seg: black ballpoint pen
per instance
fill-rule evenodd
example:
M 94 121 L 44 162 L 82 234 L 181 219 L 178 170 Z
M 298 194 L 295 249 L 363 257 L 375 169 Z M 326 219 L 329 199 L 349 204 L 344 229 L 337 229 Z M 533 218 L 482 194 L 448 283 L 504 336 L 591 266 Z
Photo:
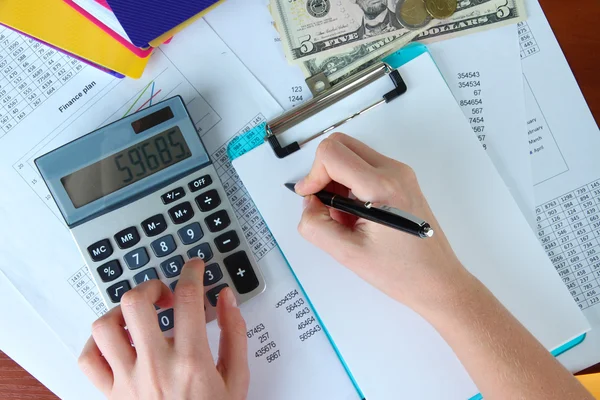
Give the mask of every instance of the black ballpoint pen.
M 327 206 L 353 215 L 376 223 L 380 224 L 423 238 L 427 238 L 433 236 L 434 231 L 428 223 L 406 212 L 393 208 L 385 206 L 375 207 L 369 202 L 363 202 L 325 191 L 321 191 L 314 194 L 321 202 Z M 295 193 L 295 183 L 286 183 L 285 186 L 290 190 Z

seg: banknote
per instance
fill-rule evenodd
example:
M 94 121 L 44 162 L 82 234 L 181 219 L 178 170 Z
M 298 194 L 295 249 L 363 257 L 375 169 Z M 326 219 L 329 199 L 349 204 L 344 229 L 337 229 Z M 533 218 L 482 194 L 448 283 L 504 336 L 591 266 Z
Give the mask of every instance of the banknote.
M 417 31 L 405 31 L 345 49 L 336 53 L 323 53 L 298 63 L 307 78 L 323 71 L 328 77 L 331 82 L 338 81 L 348 75 L 355 72 L 361 67 L 365 67 L 395 51 L 413 40 L 426 43 L 497 27 L 507 24 L 520 22 L 526 18 L 524 0 L 459 0 L 459 8 L 452 18 L 442 21 L 434 21 L 424 28 Z

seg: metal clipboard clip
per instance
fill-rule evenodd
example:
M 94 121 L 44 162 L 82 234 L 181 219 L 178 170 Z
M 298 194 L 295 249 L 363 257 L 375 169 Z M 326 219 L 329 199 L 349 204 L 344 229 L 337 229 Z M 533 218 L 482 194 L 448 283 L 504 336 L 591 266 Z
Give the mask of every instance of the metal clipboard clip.
M 306 80 L 315 95 L 315 87 L 319 86 L 328 88 L 310 100 L 267 123 L 265 140 L 269 143 L 276 156 L 281 159 L 299 150 L 303 145 L 316 138 L 373 109 L 378 106 L 392 101 L 406 92 L 407 88 L 399 72 L 386 63 L 379 62 L 334 85 L 329 87 L 329 83 L 323 74 Z M 332 105 L 387 75 L 391 78 L 395 89 L 383 95 L 382 99 L 300 142 L 294 142 L 286 146 L 282 147 L 277 137 L 289 129 L 326 109 Z

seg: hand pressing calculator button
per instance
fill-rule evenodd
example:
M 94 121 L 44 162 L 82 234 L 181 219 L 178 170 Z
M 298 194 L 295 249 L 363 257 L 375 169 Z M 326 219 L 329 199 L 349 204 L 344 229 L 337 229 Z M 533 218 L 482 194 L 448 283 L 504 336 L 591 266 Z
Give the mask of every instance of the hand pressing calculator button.
M 203 212 L 208 212 L 213 210 L 217 208 L 221 204 L 221 200 L 218 193 L 214 188 L 196 197 L 195 199 L 199 209 Z
M 210 175 L 205 175 L 201 177 L 196 179 L 188 184 L 188 186 L 191 192 L 195 192 L 204 188 L 212 184 L 212 179 Z
M 210 304 L 214 307 L 218 306 L 217 305 L 217 304 L 219 293 L 225 288 L 229 286 L 226 284 L 221 284 L 209 290 L 206 294 L 208 300 Z
M 132 247 L 136 245 L 140 241 L 140 237 L 136 228 L 135 227 L 131 227 L 121 231 L 114 236 L 116 242 L 120 249 L 127 249 Z
M 107 293 L 109 297 L 113 303 L 118 303 L 120 302 L 122 297 L 127 291 L 132 290 L 130 285 L 127 281 L 123 281 L 111 286 L 107 289 Z
M 146 270 L 139 273 L 134 276 L 134 282 L 138 285 L 146 281 L 148 281 L 154 279 L 159 279 L 156 271 L 154 268 L 150 268 Z
M 188 202 L 184 202 L 168 210 L 168 212 L 173 223 L 176 224 L 180 224 L 189 221 L 194 215 L 194 211 L 191 204 Z
M 112 245 L 108 239 L 104 239 L 97 242 L 88 247 L 88 251 L 93 261 L 98 262 L 104 260 L 112 255 L 113 251 Z
M 205 218 L 205 222 L 210 232 L 218 232 L 225 229 L 229 226 L 231 222 L 226 210 L 221 210 Z
M 148 237 L 152 237 L 160 234 L 167 229 L 167 224 L 165 219 L 163 215 L 158 214 L 143 221 L 141 225 L 145 233 Z
M 157 257 L 163 257 L 168 255 L 172 253 L 176 249 L 176 245 L 172 235 L 168 235 L 158 239 L 151 243 L 151 246 L 154 252 Z
M 36 159 L 35 163 L 75 240 L 104 301 L 109 309 L 118 306 L 124 293 L 148 280 L 158 279 L 174 290 L 186 261 L 196 257 L 206 261 L 203 279 L 207 323 L 215 319 L 218 294 L 222 288 L 230 286 L 239 305 L 260 294 L 265 289 L 265 282 L 256 262 L 252 257 L 252 250 L 236 216 L 237 210 L 231 202 L 214 164 L 181 98 L 175 97 L 150 106 L 62 146 Z M 158 321 L 163 331 L 173 331 L 173 310 L 157 309 Z
M 97 268 L 98 274 L 103 282 L 110 282 L 115 280 L 122 275 L 123 271 L 118 260 L 113 260 Z
M 259 286 L 259 282 L 256 276 L 249 259 L 244 251 L 241 251 L 225 258 L 224 261 L 225 266 L 238 292 L 242 294 L 250 292 Z

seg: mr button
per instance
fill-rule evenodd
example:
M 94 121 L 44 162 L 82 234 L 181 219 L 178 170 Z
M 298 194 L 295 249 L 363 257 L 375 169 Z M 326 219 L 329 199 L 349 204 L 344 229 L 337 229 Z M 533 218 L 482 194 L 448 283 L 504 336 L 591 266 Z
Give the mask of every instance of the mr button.
M 132 247 L 140 241 L 140 237 L 136 228 L 134 227 L 130 227 L 117 233 L 114 238 L 119 248 L 123 249 L 127 249 Z
M 93 261 L 96 262 L 104 260 L 113 254 L 113 249 L 108 239 L 103 239 L 91 245 L 87 249 Z

